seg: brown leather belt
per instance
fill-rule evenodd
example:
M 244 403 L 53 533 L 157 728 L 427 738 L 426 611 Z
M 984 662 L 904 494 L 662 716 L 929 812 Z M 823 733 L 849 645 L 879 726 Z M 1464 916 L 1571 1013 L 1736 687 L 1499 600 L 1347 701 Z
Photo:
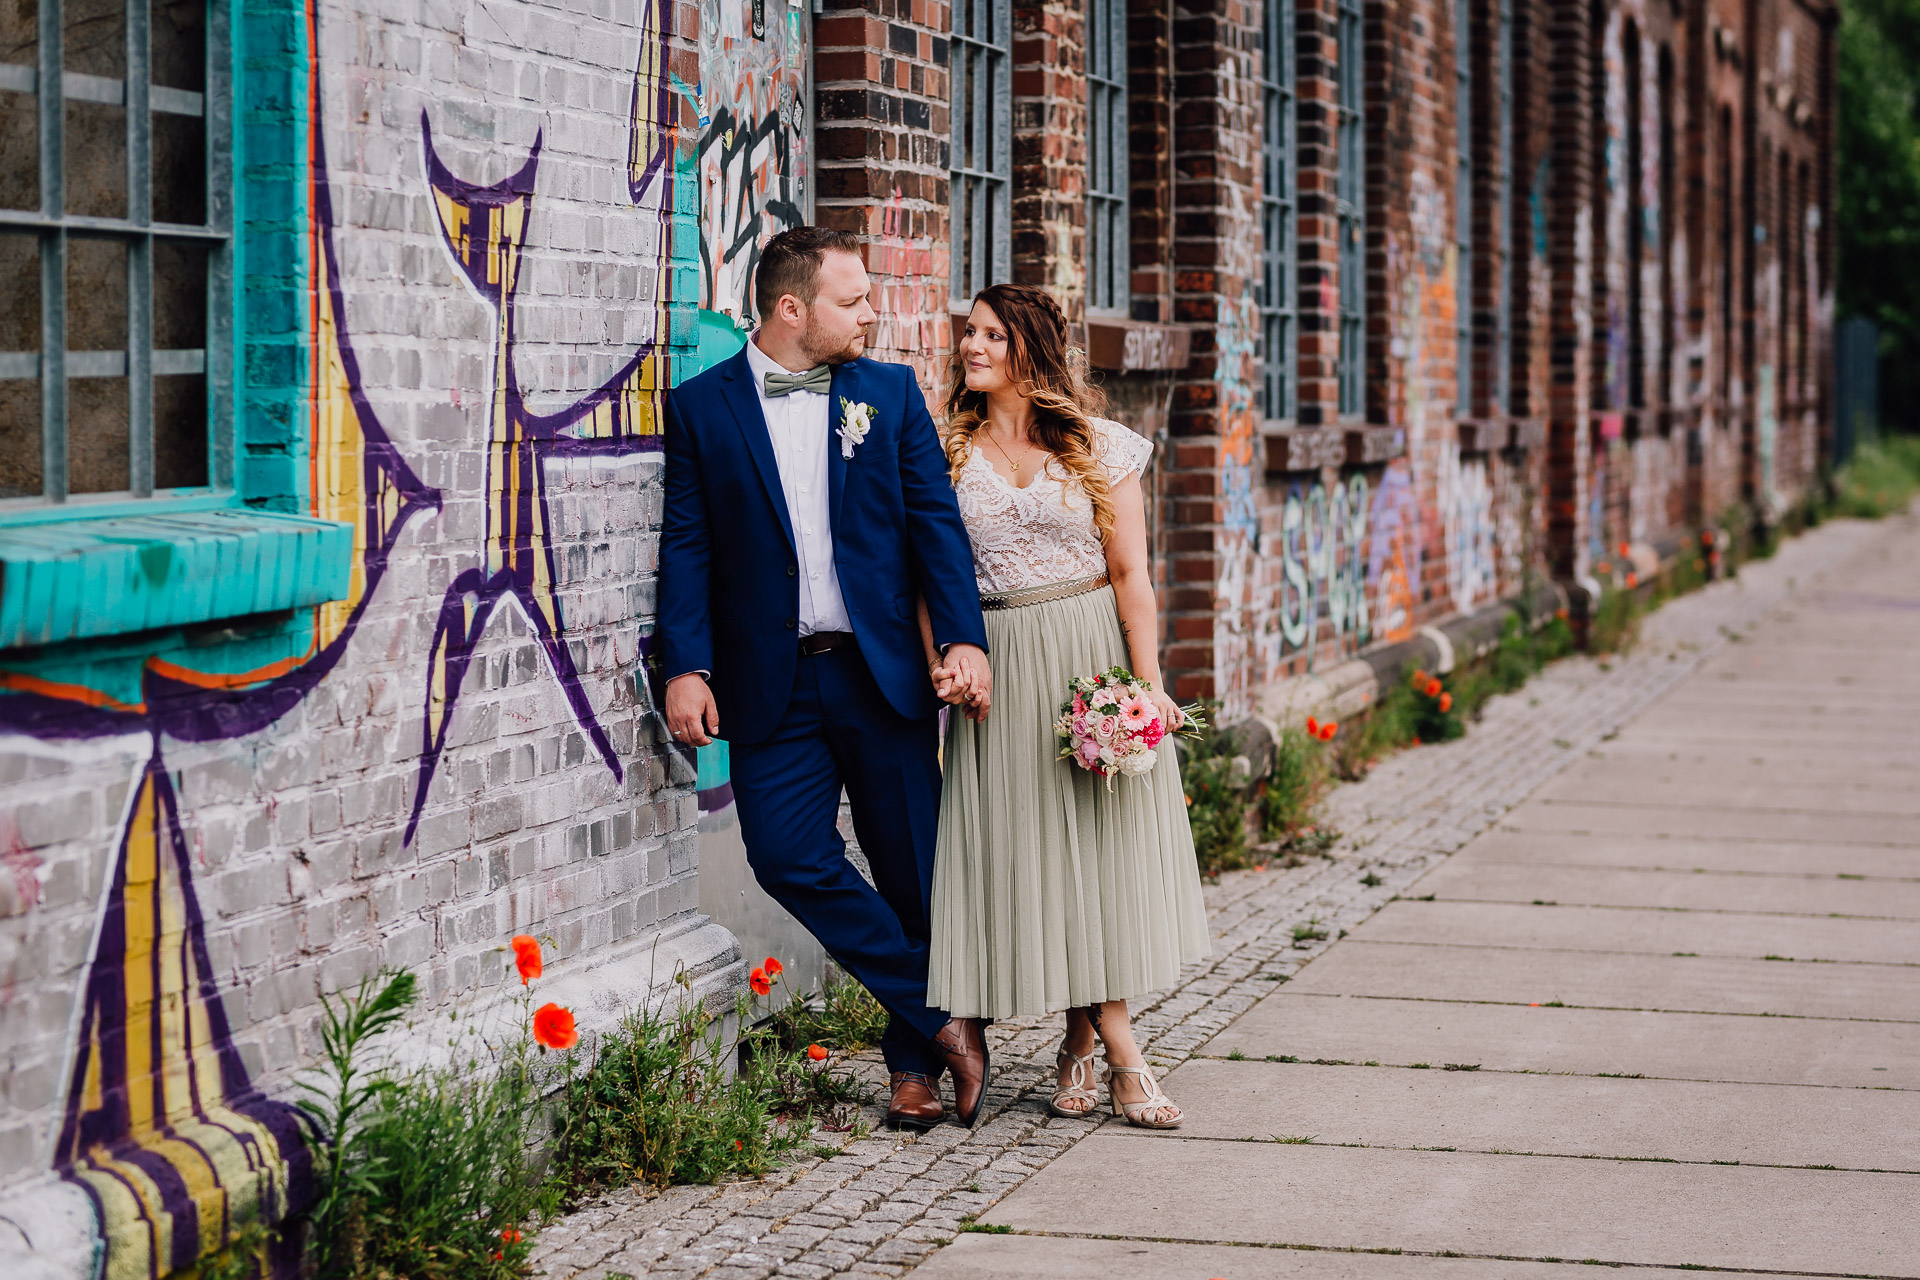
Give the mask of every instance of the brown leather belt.
M 855 643 L 854 633 L 841 631 L 814 632 L 799 639 L 799 652 L 802 657 L 813 656 L 839 648 L 852 647 Z

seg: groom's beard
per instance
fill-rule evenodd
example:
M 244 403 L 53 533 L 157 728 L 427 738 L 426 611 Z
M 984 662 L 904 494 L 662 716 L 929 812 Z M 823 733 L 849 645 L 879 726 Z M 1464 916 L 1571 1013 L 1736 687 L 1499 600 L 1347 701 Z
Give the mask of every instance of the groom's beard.
M 859 358 L 863 353 L 869 329 L 863 328 L 841 345 L 833 346 L 833 339 L 810 316 L 808 325 L 801 338 L 802 353 L 814 364 L 835 365 L 845 364 Z

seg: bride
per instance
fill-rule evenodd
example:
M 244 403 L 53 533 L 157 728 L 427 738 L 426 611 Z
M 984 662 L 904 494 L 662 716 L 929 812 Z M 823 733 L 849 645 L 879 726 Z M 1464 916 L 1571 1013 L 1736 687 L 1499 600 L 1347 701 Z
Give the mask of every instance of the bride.
M 1077 371 L 1064 316 L 1051 295 L 1028 285 L 994 285 L 977 295 L 955 355 L 944 430 L 951 475 L 971 543 L 994 670 L 990 691 L 942 664 L 924 627 L 930 671 L 943 697 L 968 709 L 949 718 L 934 875 L 928 1003 L 958 1018 L 1000 1019 L 1066 1010 L 1066 1030 L 1050 1109 L 1060 1116 L 1085 1116 L 1101 1101 L 1092 1067 L 1096 1038 L 1105 1047 L 1106 1082 L 1114 1111 L 1136 1126 L 1171 1129 L 1182 1118 L 1146 1065 L 1130 1028 L 1127 1000 L 1171 987 L 1181 966 L 1209 955 L 1208 930 L 1177 762 L 1169 742 L 1149 774 L 1107 781 L 1060 758 L 1053 726 L 1070 679 L 1123 665 L 1155 688 L 1150 698 L 1170 734 L 1184 718 L 1162 686 L 1141 477 L 1152 443 L 1119 424 L 1096 416 L 1104 402 Z

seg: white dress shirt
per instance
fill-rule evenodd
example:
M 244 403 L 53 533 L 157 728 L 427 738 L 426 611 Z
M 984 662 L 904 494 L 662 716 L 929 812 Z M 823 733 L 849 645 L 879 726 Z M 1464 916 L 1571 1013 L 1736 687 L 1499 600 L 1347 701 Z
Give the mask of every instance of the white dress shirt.
M 830 429 L 830 395 L 798 390 L 774 399 L 764 394 L 767 373 L 791 373 L 765 353 L 750 339 L 745 348 L 754 386 L 768 428 L 795 541 L 798 571 L 798 633 L 803 636 L 819 631 L 852 631 L 835 566 L 829 512 L 828 450 L 833 445 Z

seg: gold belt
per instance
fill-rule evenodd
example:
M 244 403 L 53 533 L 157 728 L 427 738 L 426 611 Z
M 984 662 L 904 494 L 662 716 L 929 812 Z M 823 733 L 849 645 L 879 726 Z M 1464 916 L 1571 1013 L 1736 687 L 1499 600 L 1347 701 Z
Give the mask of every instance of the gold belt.
M 1094 577 L 1021 589 L 1008 592 L 982 594 L 980 604 L 983 610 L 1009 609 L 1061 600 L 1095 591 L 1110 584 L 1110 575 L 1104 572 Z

